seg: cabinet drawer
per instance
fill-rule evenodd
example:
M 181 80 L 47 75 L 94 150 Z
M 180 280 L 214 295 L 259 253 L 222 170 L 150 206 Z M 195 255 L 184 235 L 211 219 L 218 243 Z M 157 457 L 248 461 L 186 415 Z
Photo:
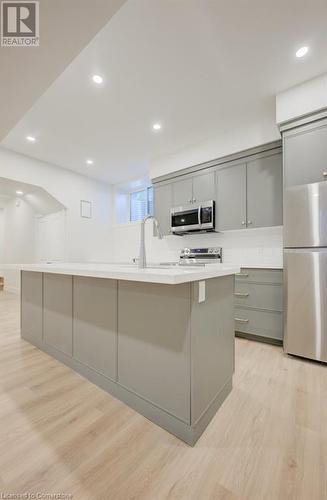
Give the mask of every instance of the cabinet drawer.
M 240 272 L 236 274 L 236 282 L 243 281 L 249 282 L 268 283 L 272 283 L 283 284 L 283 270 L 279 269 L 266 269 L 262 268 L 260 269 L 242 268 Z
M 282 340 L 283 336 L 283 329 L 282 325 L 283 321 L 283 317 L 282 313 L 278 312 L 261 311 L 239 308 L 241 307 L 235 307 L 235 330 L 241 332 L 254 334 L 258 336 Z
M 235 306 L 244 306 L 275 311 L 283 311 L 282 301 L 283 302 L 282 286 L 278 284 L 254 283 L 244 283 L 237 281 L 235 284 Z

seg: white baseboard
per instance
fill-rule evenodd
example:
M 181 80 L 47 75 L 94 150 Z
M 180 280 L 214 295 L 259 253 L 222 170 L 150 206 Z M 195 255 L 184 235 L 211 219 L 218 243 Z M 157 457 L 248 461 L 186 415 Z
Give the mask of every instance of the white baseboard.
M 15 287 L 8 286 L 4 286 L 4 291 L 11 293 L 13 293 L 19 295 L 20 293 L 20 289 Z

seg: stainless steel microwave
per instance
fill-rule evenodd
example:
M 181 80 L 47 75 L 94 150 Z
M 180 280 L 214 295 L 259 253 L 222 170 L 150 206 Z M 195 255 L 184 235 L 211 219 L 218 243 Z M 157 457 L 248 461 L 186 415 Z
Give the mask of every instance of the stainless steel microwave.
M 211 200 L 200 203 L 172 208 L 170 215 L 170 219 L 171 233 L 179 235 L 198 232 L 211 232 L 215 231 L 215 201 Z

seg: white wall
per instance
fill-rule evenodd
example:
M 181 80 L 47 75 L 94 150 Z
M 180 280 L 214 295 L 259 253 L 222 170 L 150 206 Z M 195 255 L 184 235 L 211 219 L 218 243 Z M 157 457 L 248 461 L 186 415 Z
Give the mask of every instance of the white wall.
M 102 261 L 110 260 L 110 246 L 111 236 L 110 232 L 111 222 L 111 212 L 110 205 L 111 189 L 108 185 L 50 164 L 40 161 L 0 148 L 0 176 L 19 181 L 37 185 L 43 188 L 62 203 L 67 209 L 66 231 L 67 241 L 67 260 L 76 262 L 87 261 Z M 93 219 L 80 218 L 80 200 L 92 201 L 93 207 Z
M 254 229 L 248 229 L 236 231 L 228 231 L 224 233 L 204 234 L 179 237 L 180 236 L 168 236 L 161 240 L 152 236 L 152 223 L 148 222 L 146 228 L 146 245 L 147 257 L 149 262 L 175 261 L 179 256 L 179 251 L 184 247 L 194 247 L 223 246 L 224 262 L 244 265 L 281 266 L 283 261 L 283 254 L 282 227 L 278 227 Z M 133 224 L 119 225 L 113 228 L 114 241 L 113 252 L 113 261 L 118 262 L 126 262 L 139 255 L 140 223 Z
M 4 209 L 0 207 L 0 276 L 3 276 L 3 272 L 2 267 L 4 256 Z
M 286 121 L 297 118 L 309 113 L 316 112 L 327 107 L 327 74 L 324 74 L 285 91 L 276 96 L 276 122 L 280 124 Z
M 217 134 L 209 140 L 189 147 L 181 150 L 172 155 L 167 156 L 163 158 L 159 158 L 151 163 L 150 168 L 150 177 L 151 179 L 195 165 L 212 160 L 250 148 L 258 146 L 281 138 L 275 122 L 275 106 L 272 100 L 272 106 L 267 105 L 263 113 L 259 116 L 251 117 L 245 115 L 243 120 L 238 127 Z
M 20 227 L 22 242 L 21 246 L 22 253 L 16 251 L 18 235 L 13 235 L 7 241 L 7 234 L 10 234 L 10 224 L 5 224 L 5 244 L 7 249 L 4 258 L 4 263 L 24 263 L 32 262 L 41 256 L 45 260 L 51 259 L 60 260 L 64 252 L 65 260 L 72 262 L 95 261 L 111 261 L 111 243 L 112 239 L 111 226 L 112 219 L 111 210 L 111 187 L 108 185 L 59 167 L 40 161 L 0 148 L 0 176 L 17 181 L 35 185 L 43 188 L 66 207 L 64 227 L 59 220 L 49 219 L 46 230 L 38 229 L 38 238 L 35 244 L 34 240 L 34 254 L 30 249 L 30 242 L 28 238 L 30 224 L 26 224 L 26 232 L 22 223 Z M 17 269 L 7 268 L 4 270 L 5 288 L 16 292 L 19 287 L 19 273 Z M 80 218 L 80 200 L 92 201 L 92 219 Z M 49 241 L 45 244 L 46 234 L 52 234 L 52 238 L 63 238 L 65 241 L 56 242 L 56 247 L 51 250 Z M 35 248 L 36 244 L 40 244 L 41 248 L 37 252 Z M 36 237 L 36 230 L 34 225 L 33 237 Z
M 6 202 L 3 212 L 3 250 L 1 263 L 3 264 L 3 270 L 2 274 L 4 277 L 5 289 L 15 293 L 19 293 L 19 272 L 11 265 L 19 263 L 30 263 L 35 261 L 35 247 L 36 225 L 35 213 L 31 206 L 23 200 L 12 198 Z
M 23 200 L 12 198 L 7 203 L 4 209 L 4 250 L 3 261 L 5 264 L 20 263 L 29 263 L 35 261 L 35 241 L 36 227 L 35 214 L 32 208 Z
M 61 211 L 41 217 L 38 217 L 36 223 L 36 260 L 40 262 L 57 261 L 66 262 L 66 251 L 67 247 L 66 242 L 66 210 Z

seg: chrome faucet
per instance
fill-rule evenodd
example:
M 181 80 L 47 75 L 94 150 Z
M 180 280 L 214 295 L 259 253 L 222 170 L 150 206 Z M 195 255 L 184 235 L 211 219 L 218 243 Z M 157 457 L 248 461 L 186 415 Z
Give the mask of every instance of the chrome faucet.
M 147 220 L 152 219 L 153 219 L 153 223 L 155 228 L 157 232 L 157 235 L 159 239 L 163 239 L 163 235 L 158 221 L 155 217 L 151 215 L 148 215 L 142 220 L 141 225 L 140 246 L 140 250 L 138 264 L 138 268 L 142 269 L 146 268 L 146 259 L 145 238 L 145 224 Z

